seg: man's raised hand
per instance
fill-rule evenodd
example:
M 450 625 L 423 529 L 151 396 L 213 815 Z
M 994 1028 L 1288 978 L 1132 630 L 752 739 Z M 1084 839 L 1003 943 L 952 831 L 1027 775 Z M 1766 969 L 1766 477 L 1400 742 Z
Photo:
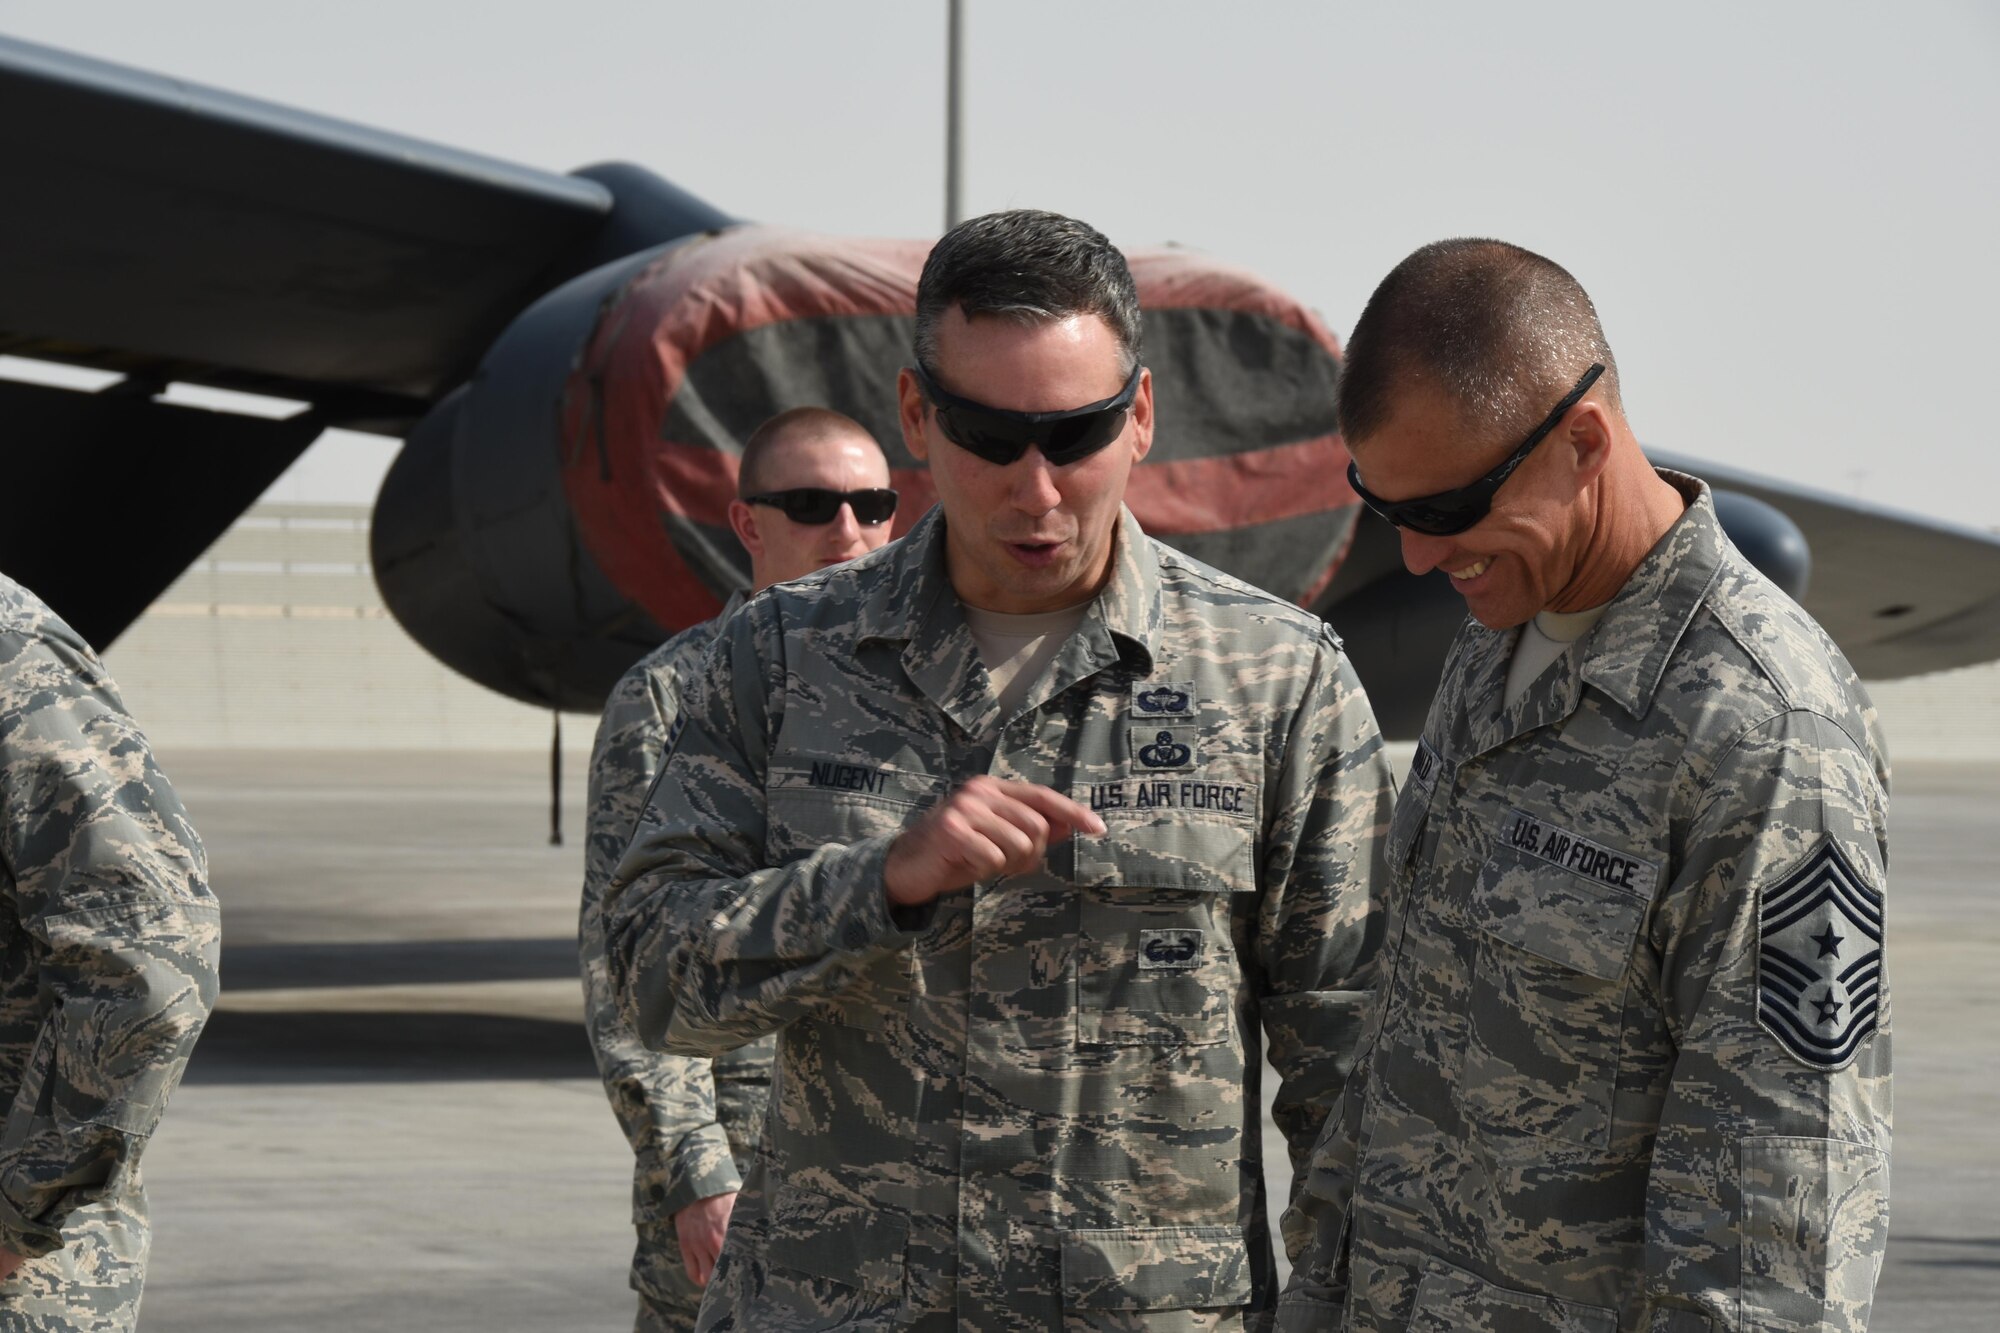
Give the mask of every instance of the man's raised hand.
M 917 906 L 985 879 L 1028 872 L 1041 864 L 1049 845 L 1080 831 L 1093 835 L 1104 833 L 1104 823 L 1087 808 L 1048 787 L 981 776 L 970 780 L 904 830 L 890 847 L 884 870 L 884 883 L 890 902 L 899 906 Z

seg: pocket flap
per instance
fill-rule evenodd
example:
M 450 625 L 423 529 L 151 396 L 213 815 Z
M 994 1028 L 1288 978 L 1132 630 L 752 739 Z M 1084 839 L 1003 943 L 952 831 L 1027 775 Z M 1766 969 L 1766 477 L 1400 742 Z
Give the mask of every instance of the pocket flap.
M 1616 980 L 1624 974 L 1633 941 L 1649 907 L 1646 899 L 1501 848 L 1481 871 L 1471 907 L 1472 919 L 1486 933 L 1515 948 L 1599 980 Z
M 772 1265 L 847 1285 L 897 1292 L 904 1287 L 908 1223 L 905 1217 L 863 1204 L 843 1202 L 818 1192 L 788 1184 L 780 1188 L 771 1212 L 767 1255 Z
M 1251 1287 L 1247 1246 L 1240 1228 L 1224 1226 L 1185 1226 L 1079 1230 L 1062 1234 L 1062 1274 L 1065 1308 L 1079 1310 L 1153 1310 L 1239 1307 L 1250 1301 Z
M 1137 821 L 1120 819 L 1115 814 L 1107 819 L 1107 833 L 1094 839 L 1080 834 L 1073 840 L 1077 886 L 1089 888 L 1140 887 L 1228 894 L 1256 891 L 1254 827 L 1248 823 L 1221 819 L 1180 819 L 1169 821 Z

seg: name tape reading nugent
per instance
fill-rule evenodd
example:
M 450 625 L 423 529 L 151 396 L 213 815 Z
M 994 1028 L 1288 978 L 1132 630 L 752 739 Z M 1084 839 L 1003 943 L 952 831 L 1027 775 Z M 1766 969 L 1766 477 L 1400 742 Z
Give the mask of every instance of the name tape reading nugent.
M 1516 809 L 1510 809 L 1504 818 L 1501 832 L 1502 844 L 1599 883 L 1648 898 L 1653 895 L 1658 875 L 1658 863 L 1634 857 Z

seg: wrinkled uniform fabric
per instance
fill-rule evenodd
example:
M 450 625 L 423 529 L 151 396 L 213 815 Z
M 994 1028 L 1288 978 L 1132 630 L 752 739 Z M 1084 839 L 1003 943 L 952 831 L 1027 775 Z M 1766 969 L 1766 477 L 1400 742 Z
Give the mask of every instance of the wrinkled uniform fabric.
M 1265 1329 L 1276 1297 L 1261 1155 L 1259 1027 L 1282 1079 L 1275 1112 L 1296 1157 L 1311 1144 L 1346 1075 L 1381 936 L 1372 896 L 1392 792 L 1372 712 L 1335 639 L 1315 617 L 1152 542 L 1123 514 L 1111 580 L 1014 714 L 1003 718 L 945 573 L 942 516 L 934 510 L 899 544 L 754 599 L 719 638 L 608 903 L 615 961 L 642 1037 L 691 1054 L 781 1031 L 764 1155 L 746 1185 L 702 1318 L 703 1329 Z M 1047 785 L 1099 810 L 1109 832 L 1053 845 L 1044 868 L 892 912 L 882 884 L 889 844 L 922 810 L 977 774 Z
M 743 603 L 739 593 L 718 617 L 672 637 L 630 669 L 610 695 L 597 733 L 590 764 L 585 879 L 581 905 L 579 939 L 588 1035 L 613 1109 L 636 1157 L 632 1203 L 637 1242 L 629 1280 L 642 1301 L 637 1327 L 644 1330 L 691 1330 L 703 1295 L 686 1272 L 675 1231 L 673 1215 L 696 1200 L 740 1190 L 765 1114 L 774 1044 L 769 1038 L 709 1058 L 669 1055 L 645 1049 L 622 1017 L 606 971 L 602 909 L 603 890 L 627 843 L 658 769 L 666 740 L 681 709 L 681 681 L 697 665 L 719 628 Z
M 0 1247 L 30 1258 L 0 1289 L 0 1329 L 110 1333 L 135 1326 L 150 1238 L 138 1159 L 181 1074 L 217 993 L 220 926 L 200 840 L 99 661 L 83 641 L 32 594 L 0 575 L 0 961 Z
M 1388 959 L 1369 1044 L 1283 1227 L 1299 1260 L 1279 1321 L 1287 1329 L 1696 1333 L 1864 1328 L 1886 1239 L 1890 1100 L 1889 1004 L 1880 951 L 1888 773 L 1873 709 L 1841 653 L 1803 611 L 1749 566 L 1726 540 L 1701 482 L 1663 472 L 1691 503 L 1588 636 L 1506 708 L 1500 699 L 1515 636 L 1467 623 L 1454 646 L 1393 820 Z

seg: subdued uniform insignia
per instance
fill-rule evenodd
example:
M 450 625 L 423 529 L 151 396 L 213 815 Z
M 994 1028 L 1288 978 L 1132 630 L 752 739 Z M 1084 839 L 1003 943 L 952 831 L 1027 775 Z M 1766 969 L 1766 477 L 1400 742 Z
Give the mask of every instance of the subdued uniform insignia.
M 1427 739 L 1420 739 L 1412 758 L 1410 778 L 1416 789 L 1427 797 L 1433 792 L 1442 766 L 1440 756 Z
M 1193 762 L 1193 748 L 1179 738 L 1183 733 L 1165 730 L 1154 733 L 1148 743 L 1140 744 L 1138 735 L 1134 736 L 1135 756 L 1141 767 L 1158 770 L 1182 769 L 1191 767 Z
M 1782 878 L 1764 890 L 1759 913 L 1759 1021 L 1795 1058 L 1817 1069 L 1832 1070 L 1843 1068 L 1877 1027 L 1883 951 L 1883 895 L 1865 884 L 1835 840 L 1828 837 Z
M 1140 931 L 1139 968 L 1143 970 L 1163 970 L 1192 969 L 1199 966 L 1205 937 L 1203 931 L 1192 929 L 1149 929 Z
M 1156 718 L 1165 721 L 1176 721 L 1192 718 L 1196 708 L 1194 685 L 1190 682 L 1137 687 L 1133 690 L 1131 709 L 1133 716 L 1141 718 Z

